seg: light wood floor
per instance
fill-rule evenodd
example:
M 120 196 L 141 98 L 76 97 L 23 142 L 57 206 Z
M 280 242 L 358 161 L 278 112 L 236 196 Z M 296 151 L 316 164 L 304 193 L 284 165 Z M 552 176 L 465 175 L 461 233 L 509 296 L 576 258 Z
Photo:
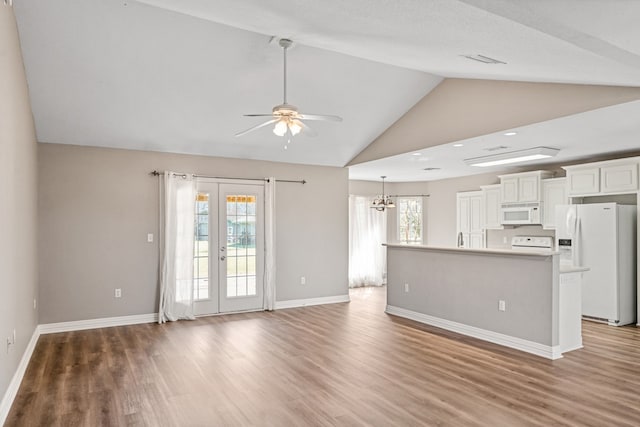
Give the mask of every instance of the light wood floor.
M 355 289 L 351 303 L 215 317 L 163 325 L 149 324 L 41 336 L 7 421 L 7 426 L 97 426 L 101 425 L 162 426 L 300 426 L 304 425 L 457 426 L 562 426 L 640 426 L 640 328 L 632 327 L 617 328 L 584 322 L 584 349 L 567 354 L 563 359 L 551 361 L 384 314 L 385 289 Z

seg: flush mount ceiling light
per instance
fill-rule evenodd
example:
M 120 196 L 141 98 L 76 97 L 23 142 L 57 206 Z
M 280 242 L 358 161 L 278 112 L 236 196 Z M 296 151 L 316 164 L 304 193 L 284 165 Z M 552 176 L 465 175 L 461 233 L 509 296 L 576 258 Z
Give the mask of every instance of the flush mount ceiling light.
M 486 156 L 467 159 L 463 160 L 468 166 L 485 167 L 509 164 L 524 162 L 552 157 L 556 155 L 561 150 L 547 147 L 536 147 L 534 148 Z
M 297 107 L 287 103 L 287 50 L 294 44 L 290 39 L 279 39 L 279 44 L 283 51 L 283 103 L 274 107 L 271 114 L 245 114 L 244 117 L 272 117 L 265 122 L 238 133 L 234 136 L 238 137 L 268 125 L 275 124 L 273 131 L 275 135 L 287 137 L 287 143 L 291 142 L 292 137 L 302 132 L 310 136 L 314 136 L 318 134 L 303 122 L 306 121 L 342 121 L 342 118 L 334 115 L 328 115 L 306 114 L 299 113 Z
M 385 195 L 384 188 L 384 181 L 387 176 L 381 176 L 382 180 L 382 194 L 377 196 L 374 200 L 371 207 L 379 211 L 383 211 L 388 208 L 395 208 L 395 204 L 389 195 Z

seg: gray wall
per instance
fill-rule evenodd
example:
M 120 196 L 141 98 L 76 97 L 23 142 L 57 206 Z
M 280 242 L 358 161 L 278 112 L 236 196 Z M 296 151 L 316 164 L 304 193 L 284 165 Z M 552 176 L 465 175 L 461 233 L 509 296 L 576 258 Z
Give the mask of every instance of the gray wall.
M 146 243 L 147 233 L 158 233 L 158 178 L 148 175 L 151 170 L 169 170 L 219 176 L 294 179 L 307 179 L 307 185 L 284 183 L 277 184 L 277 301 L 348 294 L 348 239 L 347 170 L 343 168 L 308 166 L 269 162 L 50 144 L 39 144 L 39 226 L 41 323 L 47 323 L 157 312 L 158 289 L 157 284 L 158 243 Z M 122 288 L 122 299 L 113 298 L 114 288 Z M 300 276 L 306 276 L 306 285 L 300 285 Z
M 0 336 L 0 398 L 4 395 L 37 324 L 37 311 L 33 306 L 33 301 L 37 294 L 36 207 L 36 141 L 26 82 L 13 10 L 0 1 L 0 227 Z M 17 335 L 16 343 L 7 349 L 6 338 L 12 336 L 14 328 Z
M 409 310 L 550 346 L 558 344 L 558 257 L 526 256 L 503 254 L 494 254 L 460 251 L 443 251 L 388 247 L 388 276 L 387 304 Z M 498 311 L 498 300 L 506 300 L 506 312 Z M 404 292 L 404 283 L 409 283 L 409 292 Z
M 441 247 L 456 247 L 456 193 L 460 192 L 480 190 L 481 185 L 499 184 L 498 172 L 483 174 L 433 181 L 397 183 L 385 183 L 385 192 L 389 194 L 429 194 L 423 200 L 423 218 L 424 222 L 423 239 L 425 245 Z M 502 230 L 487 230 L 487 247 L 494 249 L 510 248 L 510 240 L 513 235 L 531 235 L 554 236 L 554 232 L 550 230 L 543 230 L 541 226 L 518 226 L 506 228 Z M 361 181 L 349 181 L 349 194 L 368 195 L 380 194 L 381 189 L 381 182 Z M 388 243 L 397 243 L 397 223 L 395 211 L 390 210 L 387 217 L 388 231 Z M 544 169 L 553 171 L 558 176 L 564 176 L 564 171 L 554 165 Z M 523 168 L 517 168 L 504 173 L 513 173 L 528 170 Z M 503 243 L 506 237 L 507 243 Z

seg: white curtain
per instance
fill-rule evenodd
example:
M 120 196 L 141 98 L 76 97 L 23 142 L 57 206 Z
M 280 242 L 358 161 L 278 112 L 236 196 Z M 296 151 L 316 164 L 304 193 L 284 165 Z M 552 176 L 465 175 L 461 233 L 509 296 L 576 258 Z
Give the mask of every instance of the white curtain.
M 276 209 L 275 202 L 276 180 L 274 177 L 270 177 L 265 183 L 265 263 L 264 286 L 264 310 L 274 310 L 276 297 L 276 250 L 275 239 L 276 227 L 275 223 Z
M 349 287 L 370 286 L 380 286 L 384 284 L 386 269 L 386 247 L 381 245 L 386 242 L 386 212 L 381 212 L 371 208 L 373 198 L 369 197 L 350 195 L 349 200 Z
M 193 272 L 194 238 L 195 204 L 196 189 L 193 175 L 177 175 L 169 171 L 164 171 L 164 206 L 163 213 L 161 259 L 159 323 L 184 319 L 194 319 L 193 298 Z

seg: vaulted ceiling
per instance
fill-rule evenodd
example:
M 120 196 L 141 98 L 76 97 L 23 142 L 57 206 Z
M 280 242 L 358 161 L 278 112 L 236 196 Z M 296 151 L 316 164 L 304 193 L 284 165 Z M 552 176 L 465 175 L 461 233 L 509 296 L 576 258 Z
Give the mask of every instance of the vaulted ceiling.
M 432 149 L 460 138 L 442 127 L 443 138 L 437 143 L 408 138 L 389 138 L 389 134 L 403 136 L 420 127 L 427 118 L 417 113 L 435 88 L 453 78 L 558 83 L 575 91 L 595 85 L 624 87 L 624 95 L 616 99 L 621 89 L 596 89 L 595 96 L 618 101 L 576 103 L 571 109 L 542 120 L 538 113 L 517 122 L 519 127 L 547 123 L 546 132 L 553 132 L 553 119 L 591 113 L 590 123 L 600 120 L 609 124 L 609 131 L 615 130 L 608 107 L 626 101 L 616 114 L 636 114 L 640 83 L 640 2 L 625 2 L 565 0 L 539 2 L 498 0 L 377 0 L 325 1 L 295 0 L 264 1 L 156 0 L 128 1 L 76 0 L 14 0 L 39 141 L 259 159 L 286 162 L 343 166 L 354 160 L 354 174 L 369 167 L 377 176 L 392 164 L 379 163 L 382 144 L 385 158 L 422 148 Z M 289 37 L 296 43 L 289 53 L 289 101 L 305 112 L 343 116 L 343 123 L 313 122 L 319 137 L 298 136 L 286 151 L 282 140 L 267 127 L 237 139 L 234 134 L 261 122 L 242 114 L 267 113 L 282 100 L 282 52 L 275 41 L 279 37 Z M 464 139 L 500 137 L 496 124 L 466 135 Z M 463 57 L 480 54 L 506 63 L 486 64 Z M 624 133 L 640 137 L 640 125 L 628 124 Z M 626 150 L 613 141 L 601 151 Z M 418 172 L 407 179 L 433 179 Z M 592 155 L 588 150 L 580 153 L 578 140 L 576 156 Z

